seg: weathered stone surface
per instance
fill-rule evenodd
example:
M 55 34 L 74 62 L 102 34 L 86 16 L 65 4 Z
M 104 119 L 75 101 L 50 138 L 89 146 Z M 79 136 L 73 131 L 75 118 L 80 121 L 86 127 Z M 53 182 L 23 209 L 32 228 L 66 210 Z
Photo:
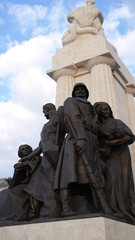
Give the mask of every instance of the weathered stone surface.
M 0 228 L 0 239 L 3 240 L 32 240 L 44 240 L 42 239 L 51 240 L 84 240 L 82 239 L 89 240 L 128 240 L 126 239 L 134 240 L 135 236 L 135 227 L 131 225 L 119 222 L 105 218 L 101 217 L 97 218 L 85 219 L 73 220 L 69 220 L 53 222 L 41 223 L 35 224 L 21 225 L 17 226 L 3 227 Z

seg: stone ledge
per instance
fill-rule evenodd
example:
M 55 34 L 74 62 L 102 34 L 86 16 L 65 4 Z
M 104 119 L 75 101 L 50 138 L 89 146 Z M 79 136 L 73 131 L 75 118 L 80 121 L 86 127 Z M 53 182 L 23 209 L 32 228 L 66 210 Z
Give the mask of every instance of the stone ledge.
M 126 239 L 135 240 L 135 226 L 128 224 L 109 219 L 102 217 L 98 217 L 96 218 L 90 218 L 70 220 L 66 220 L 54 222 L 50 222 L 38 223 L 5 227 L 0 227 L 0 240 L 44 240 L 81 240 L 128 240 Z

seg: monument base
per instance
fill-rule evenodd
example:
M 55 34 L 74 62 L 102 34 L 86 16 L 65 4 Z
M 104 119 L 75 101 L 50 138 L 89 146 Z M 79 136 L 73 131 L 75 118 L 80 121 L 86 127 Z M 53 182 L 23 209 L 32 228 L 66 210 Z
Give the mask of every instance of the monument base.
M 0 239 L 3 240 L 32 240 L 59 240 L 95 240 L 128 240 L 126 239 L 135 240 L 135 226 L 121 222 L 102 217 L 98 217 L 96 218 L 90 218 L 70 220 L 67 220 L 52 222 L 36 223 L 32 224 L 1 227 L 0 230 Z

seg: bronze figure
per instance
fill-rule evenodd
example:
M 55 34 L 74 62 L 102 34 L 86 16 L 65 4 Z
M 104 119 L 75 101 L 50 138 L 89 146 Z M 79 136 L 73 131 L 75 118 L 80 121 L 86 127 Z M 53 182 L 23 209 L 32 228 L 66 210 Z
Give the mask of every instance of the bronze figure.
M 114 118 L 111 108 L 106 102 L 98 102 L 94 105 L 96 111 L 98 115 L 99 127 L 99 147 L 103 165 L 103 172 L 105 179 L 105 190 L 106 198 L 112 210 L 123 215 L 123 218 L 126 218 L 128 222 L 135 223 L 135 196 L 133 178 L 131 163 L 131 157 L 128 145 L 133 143 L 135 141 L 135 137 L 131 130 L 120 120 Z
M 65 132 L 62 128 L 59 120 L 55 105 L 51 103 L 48 103 L 43 106 L 43 112 L 45 116 L 49 121 L 43 126 L 41 133 L 41 140 L 38 147 L 30 154 L 26 157 L 22 158 L 21 161 L 28 159 L 30 160 L 30 159 L 43 153 L 43 157 L 40 165 L 35 172 L 26 186 L 24 190 L 31 196 L 39 202 L 45 203 L 41 213 L 42 216 L 48 216 L 55 217 L 60 215 L 60 209 L 59 196 L 53 190 L 54 185 L 55 171 L 62 143 L 64 138 Z M 36 206 L 38 207 L 38 205 L 35 205 L 35 208 L 31 207 L 35 204 L 30 205 L 30 206 L 28 218 L 30 220 L 39 217 L 39 215 L 37 215 L 37 211 Z
M 63 146 L 56 171 L 55 188 L 54 186 L 55 191 L 59 191 L 61 199 L 62 205 L 62 216 L 69 216 L 75 214 L 71 206 L 71 199 L 70 193 L 74 189 L 79 195 L 84 195 L 89 198 L 89 202 L 93 202 L 93 209 L 90 211 L 97 212 L 102 211 L 107 214 L 113 214 L 106 201 L 103 190 L 104 186 L 104 182 L 101 169 L 101 163 L 98 149 L 97 134 L 96 136 L 97 130 L 96 123 L 97 117 L 95 111 L 93 107 L 89 101 L 87 101 L 89 93 L 87 87 L 83 83 L 79 83 L 74 86 L 72 97 L 65 99 L 63 110 L 65 123 L 68 133 Z M 87 190 L 83 191 L 86 187 L 87 185 Z
M 33 151 L 31 147 L 27 145 L 23 145 L 19 147 L 18 154 L 21 158 L 17 164 L 15 164 L 15 170 L 13 178 L 8 180 L 10 189 L 6 190 L 5 200 L 0 199 L 0 218 L 5 219 L 5 220 L 9 218 L 13 220 L 18 220 L 22 221 L 27 220 L 32 220 L 41 216 L 48 217 L 55 217 L 60 215 L 60 207 L 59 198 L 58 194 L 54 193 L 53 188 L 54 184 L 55 170 L 57 163 L 59 154 L 65 133 L 60 124 L 56 110 L 55 104 L 48 103 L 43 106 L 43 112 L 45 116 L 49 121 L 43 126 L 41 133 L 41 140 L 38 147 Z M 13 205 L 9 211 L 10 201 L 11 201 Z M 19 203 L 20 201 L 19 208 L 18 210 L 18 204 L 16 204 L 17 199 Z M 40 154 L 43 153 L 43 157 L 41 159 Z
M 18 156 L 21 158 L 18 163 L 14 165 L 14 174 L 12 178 L 8 180 L 9 188 L 0 192 L 0 221 L 4 220 L 8 221 L 12 220 L 27 221 L 42 217 L 43 219 L 51 217 L 72 217 L 73 215 L 88 214 L 102 214 L 130 223 L 135 224 L 135 195 L 130 153 L 128 145 L 132 144 L 135 140 L 135 136 L 125 123 L 118 119 L 114 118 L 111 108 L 106 102 L 97 102 L 93 105 L 87 100 L 89 96 L 89 92 L 84 83 L 76 83 L 72 92 L 72 96 L 66 99 L 63 106 L 59 107 L 57 111 L 55 105 L 51 103 L 43 105 L 43 112 L 48 122 L 44 124 L 41 133 L 41 139 L 38 147 L 34 150 L 27 144 L 21 145 L 18 150 Z M 39 156 L 43 153 L 43 157 Z
M 41 158 L 35 156 L 35 157 L 29 160 L 21 162 L 20 161 L 16 164 L 14 166 L 15 171 L 14 172 L 13 179 L 12 177 L 9 181 L 8 179 L 9 188 L 11 188 L 22 183 L 28 183 L 30 179 L 31 176 L 37 167 L 41 160 Z M 33 151 L 32 147 L 26 144 L 24 144 L 20 146 L 18 150 L 18 155 L 20 158 L 25 157 L 32 153 Z
M 9 188 L 4 190 L 5 191 L 0 192 L 0 220 L 8 220 L 6 221 L 15 220 L 26 220 L 26 216 L 29 210 L 29 205 L 31 201 L 31 197 L 24 191 L 25 186 L 27 185 L 30 179 L 30 178 L 35 171 L 38 165 L 39 167 L 41 159 L 41 157 L 40 156 L 34 158 L 30 161 L 26 161 L 22 163 L 18 162 L 19 163 L 15 164 L 15 169 L 14 173 L 13 178 L 12 178 L 8 180 L 9 186 Z M 21 157 L 25 157 L 33 151 L 31 147 L 26 144 L 24 144 L 19 147 L 18 152 L 18 156 Z M 36 202 L 36 199 L 33 198 L 33 201 Z

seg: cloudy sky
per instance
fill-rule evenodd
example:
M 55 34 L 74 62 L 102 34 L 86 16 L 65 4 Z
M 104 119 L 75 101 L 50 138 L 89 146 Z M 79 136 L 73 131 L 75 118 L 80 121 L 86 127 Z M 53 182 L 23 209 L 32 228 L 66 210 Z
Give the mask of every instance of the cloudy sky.
M 18 161 L 17 150 L 19 145 L 26 142 L 34 148 L 37 147 L 40 137 L 40 132 L 45 120 L 42 111 L 42 105 L 48 102 L 55 102 L 56 83 L 46 75 L 46 71 L 51 68 L 51 59 L 58 49 L 62 48 L 61 37 L 68 24 L 66 18 L 68 13 L 73 9 L 80 5 L 85 5 L 85 0 L 28 0 L 0 0 L 0 178 L 12 176 L 14 163 Z M 102 11 L 105 20 L 103 26 L 107 39 L 115 45 L 121 58 L 135 77 L 135 20 L 134 16 L 135 8 L 135 0 L 97 0 L 96 5 Z

